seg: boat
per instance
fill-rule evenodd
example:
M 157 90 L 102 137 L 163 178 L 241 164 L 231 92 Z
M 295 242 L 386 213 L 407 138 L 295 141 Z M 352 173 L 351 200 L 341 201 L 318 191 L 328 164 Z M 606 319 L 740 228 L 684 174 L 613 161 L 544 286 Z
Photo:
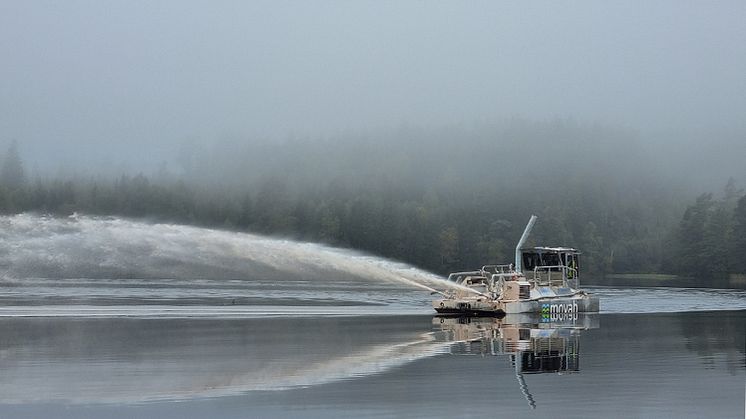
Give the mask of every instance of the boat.
M 562 314 L 599 311 L 599 297 L 579 289 L 580 251 L 570 247 L 523 247 L 537 219 L 536 215 L 532 215 L 516 247 L 514 264 L 484 265 L 478 270 L 452 273 L 448 276 L 449 290 L 437 292 L 443 297 L 432 301 L 432 307 L 440 314 L 481 316 L 486 315 L 501 315 L 517 313 L 537 313 L 547 317 Z

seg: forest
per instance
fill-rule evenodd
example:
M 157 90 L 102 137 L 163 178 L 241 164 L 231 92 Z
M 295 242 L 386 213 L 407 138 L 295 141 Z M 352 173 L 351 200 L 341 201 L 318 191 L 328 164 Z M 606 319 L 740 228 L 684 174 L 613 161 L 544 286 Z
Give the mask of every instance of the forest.
M 512 260 L 514 246 L 531 213 L 541 217 L 533 236 L 533 244 L 574 246 L 583 252 L 583 270 L 597 278 L 612 273 L 668 273 L 708 280 L 746 271 L 746 197 L 733 178 L 723 178 L 719 190 L 692 192 L 685 167 L 673 172 L 674 161 L 656 165 L 635 133 L 619 128 L 586 126 L 570 121 L 533 122 L 513 120 L 504 123 L 430 130 L 405 126 L 370 134 L 348 133 L 325 139 L 289 138 L 282 141 L 223 142 L 208 146 L 185 145 L 177 157 L 151 173 L 90 174 L 72 171 L 56 174 L 29 172 L 15 142 L 6 151 L 0 169 L 0 211 L 5 214 L 28 212 L 59 215 L 77 213 L 120 216 L 260 233 L 357 249 L 441 273 Z

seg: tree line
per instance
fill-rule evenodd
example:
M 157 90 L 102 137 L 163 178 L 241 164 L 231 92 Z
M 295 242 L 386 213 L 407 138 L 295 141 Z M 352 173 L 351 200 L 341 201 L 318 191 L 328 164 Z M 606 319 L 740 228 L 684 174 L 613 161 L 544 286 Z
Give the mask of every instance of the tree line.
M 589 274 L 657 272 L 682 274 L 709 278 L 746 271 L 746 198 L 731 179 L 722 194 L 705 193 L 690 202 L 691 196 L 644 164 L 644 154 L 620 132 L 570 126 L 500 127 L 497 132 L 454 133 L 465 140 L 459 145 L 433 139 L 422 133 L 401 133 L 392 140 L 347 142 L 307 143 L 295 141 L 237 149 L 202 151 L 186 156 L 181 173 L 123 175 L 112 178 L 89 176 L 48 177 L 27 175 L 15 144 L 8 149 L 0 168 L 0 212 L 7 214 L 31 211 L 62 215 L 76 212 L 95 215 L 114 215 L 270 234 L 354 248 L 410 263 L 439 273 L 513 261 L 513 248 L 532 212 L 541 217 L 532 239 L 536 245 L 570 245 L 583 251 L 583 269 Z M 577 159 L 578 149 L 589 156 Z
M 732 178 L 726 186 L 722 198 L 715 198 L 712 193 L 704 193 L 697 197 L 694 203 L 687 207 L 676 231 L 673 236 L 673 248 L 675 252 L 671 260 L 672 264 L 668 269 L 677 273 L 708 277 L 721 277 L 729 273 L 746 273 L 746 211 L 746 198 L 741 190 L 737 190 Z

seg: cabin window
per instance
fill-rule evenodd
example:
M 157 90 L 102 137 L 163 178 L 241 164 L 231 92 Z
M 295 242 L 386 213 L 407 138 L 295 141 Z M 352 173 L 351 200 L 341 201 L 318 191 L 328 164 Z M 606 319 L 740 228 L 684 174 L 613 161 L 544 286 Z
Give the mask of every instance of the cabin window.
M 545 252 L 527 252 L 522 254 L 523 260 L 523 267 L 524 271 L 533 271 L 536 267 L 557 266 L 563 266 L 574 267 L 576 270 L 578 266 L 578 255 L 576 254 Z M 552 268 L 553 271 L 559 271 L 563 268 Z
M 523 271 L 532 271 L 535 267 L 540 266 L 540 259 L 538 253 L 523 253 Z
M 542 255 L 542 266 L 556 266 L 561 264 L 560 262 L 559 255 L 556 253 L 546 253 Z

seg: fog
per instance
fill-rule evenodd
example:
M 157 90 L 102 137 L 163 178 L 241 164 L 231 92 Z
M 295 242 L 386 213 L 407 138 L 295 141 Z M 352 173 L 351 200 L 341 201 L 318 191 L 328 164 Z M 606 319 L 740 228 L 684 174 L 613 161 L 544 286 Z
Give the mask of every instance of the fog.
M 734 154 L 729 145 L 744 153 L 746 102 L 746 5 L 742 2 L 521 2 L 295 2 L 93 1 L 43 2 L 4 1 L 0 7 L 0 142 L 16 141 L 30 170 L 89 169 L 93 172 L 155 170 L 165 161 L 174 171 L 179 169 L 178 153 L 185 145 L 211 147 L 216 143 L 238 143 L 375 136 L 401 126 L 437 130 L 523 118 L 532 121 L 568 120 L 629 130 L 663 168 L 704 158 L 709 167 Z M 727 175 L 742 178 L 744 169 L 735 167 Z
M 746 249 L 746 76 L 746 4 L 742 2 L 480 2 L 133 2 L 13 2 L 0 4 L 0 166 L 0 212 L 127 217 L 279 236 L 364 251 L 439 273 L 510 260 L 513 245 L 531 213 L 542 218 L 535 239 L 587 249 L 585 263 L 590 273 L 665 273 L 717 278 L 744 273 Z

